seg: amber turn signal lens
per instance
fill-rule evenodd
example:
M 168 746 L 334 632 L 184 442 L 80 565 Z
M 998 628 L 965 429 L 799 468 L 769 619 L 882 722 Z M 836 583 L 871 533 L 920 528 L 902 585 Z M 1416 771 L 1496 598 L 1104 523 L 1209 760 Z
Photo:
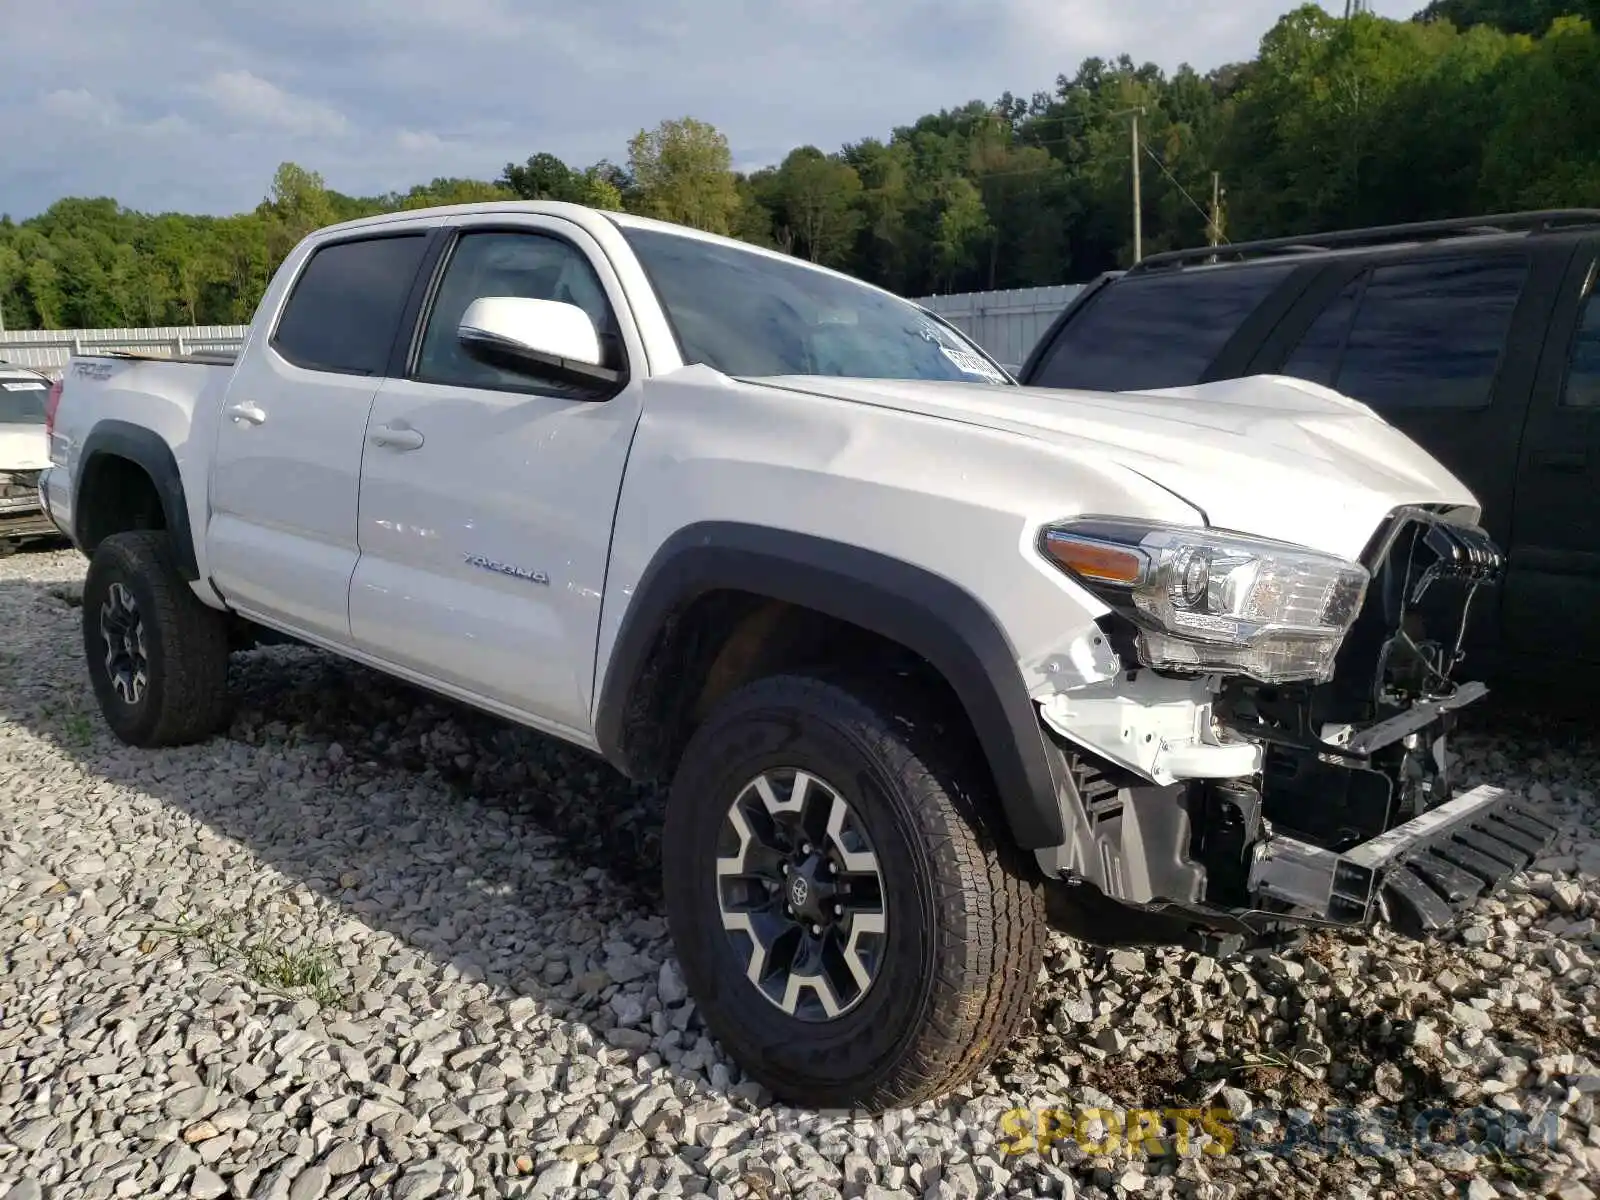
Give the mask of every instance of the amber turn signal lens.
M 1144 572 L 1144 557 L 1131 550 L 1102 543 L 1078 541 L 1056 533 L 1046 537 L 1045 552 L 1056 562 L 1083 579 L 1130 586 L 1139 582 Z

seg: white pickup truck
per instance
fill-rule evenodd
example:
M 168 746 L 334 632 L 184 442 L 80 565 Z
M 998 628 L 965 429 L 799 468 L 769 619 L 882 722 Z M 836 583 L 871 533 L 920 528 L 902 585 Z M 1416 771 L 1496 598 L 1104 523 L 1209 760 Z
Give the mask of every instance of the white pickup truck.
M 1471 494 L 1439 464 L 1359 403 L 1298 380 L 1250 379 L 1150 395 L 1024 390 L 978 347 L 920 307 L 846 276 L 744 244 L 626 215 L 549 202 L 445 207 L 345 223 L 304 239 L 274 277 L 236 360 L 77 356 L 49 403 L 48 513 L 90 559 L 82 611 L 88 672 L 110 728 L 136 747 L 194 741 L 226 729 L 228 655 L 242 631 L 273 630 L 595 751 L 632 778 L 670 782 L 663 850 L 666 907 L 684 974 L 710 1028 L 746 1072 L 795 1104 L 877 1110 L 933 1097 L 982 1069 L 1026 1017 L 1049 925 L 1104 943 L 1165 942 L 1225 953 L 1312 928 L 1389 925 L 1430 937 L 1545 846 L 1556 831 L 1507 792 L 1453 788 L 1443 731 L 1482 685 L 1453 681 L 1469 598 L 1501 570 Z

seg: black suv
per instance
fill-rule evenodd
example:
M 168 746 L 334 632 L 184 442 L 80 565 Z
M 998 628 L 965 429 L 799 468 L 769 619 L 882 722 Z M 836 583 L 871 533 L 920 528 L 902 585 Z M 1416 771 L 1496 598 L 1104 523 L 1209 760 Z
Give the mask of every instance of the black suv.
M 1018 377 L 1027 386 L 1142 392 L 1256 374 L 1287 374 L 1330 386 L 1363 401 L 1430 451 L 1474 491 L 1484 508 L 1484 525 L 1509 556 L 1503 585 L 1479 598 L 1470 658 L 1480 676 L 1527 677 L 1575 660 L 1600 659 L 1600 210 L 1561 210 L 1375 228 L 1155 255 L 1129 271 L 1103 276 L 1077 296 L 1036 345 Z

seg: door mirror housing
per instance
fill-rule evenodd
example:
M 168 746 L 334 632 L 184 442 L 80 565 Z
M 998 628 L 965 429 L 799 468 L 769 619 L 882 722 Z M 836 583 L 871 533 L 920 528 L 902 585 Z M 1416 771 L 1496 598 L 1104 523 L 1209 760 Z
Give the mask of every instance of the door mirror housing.
M 491 296 L 475 299 L 464 312 L 458 327 L 458 339 L 469 355 L 492 366 L 525 374 L 613 390 L 625 382 L 625 372 L 605 366 L 606 356 L 600 335 L 588 314 L 579 306 L 565 302 L 510 296 Z

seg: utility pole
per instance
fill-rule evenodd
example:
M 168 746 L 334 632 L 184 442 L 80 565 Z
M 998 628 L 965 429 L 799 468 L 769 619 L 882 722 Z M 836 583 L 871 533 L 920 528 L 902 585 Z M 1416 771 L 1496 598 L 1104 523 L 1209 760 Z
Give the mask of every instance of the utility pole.
M 1134 263 L 1142 262 L 1142 197 L 1140 163 L 1139 117 L 1147 111 L 1142 105 L 1111 114 L 1115 118 L 1131 115 L 1131 164 L 1132 168 Z
M 1221 237 L 1221 201 L 1222 193 L 1220 185 L 1220 172 L 1212 171 L 1212 195 L 1209 228 L 1209 243 L 1213 248 L 1219 244 Z

